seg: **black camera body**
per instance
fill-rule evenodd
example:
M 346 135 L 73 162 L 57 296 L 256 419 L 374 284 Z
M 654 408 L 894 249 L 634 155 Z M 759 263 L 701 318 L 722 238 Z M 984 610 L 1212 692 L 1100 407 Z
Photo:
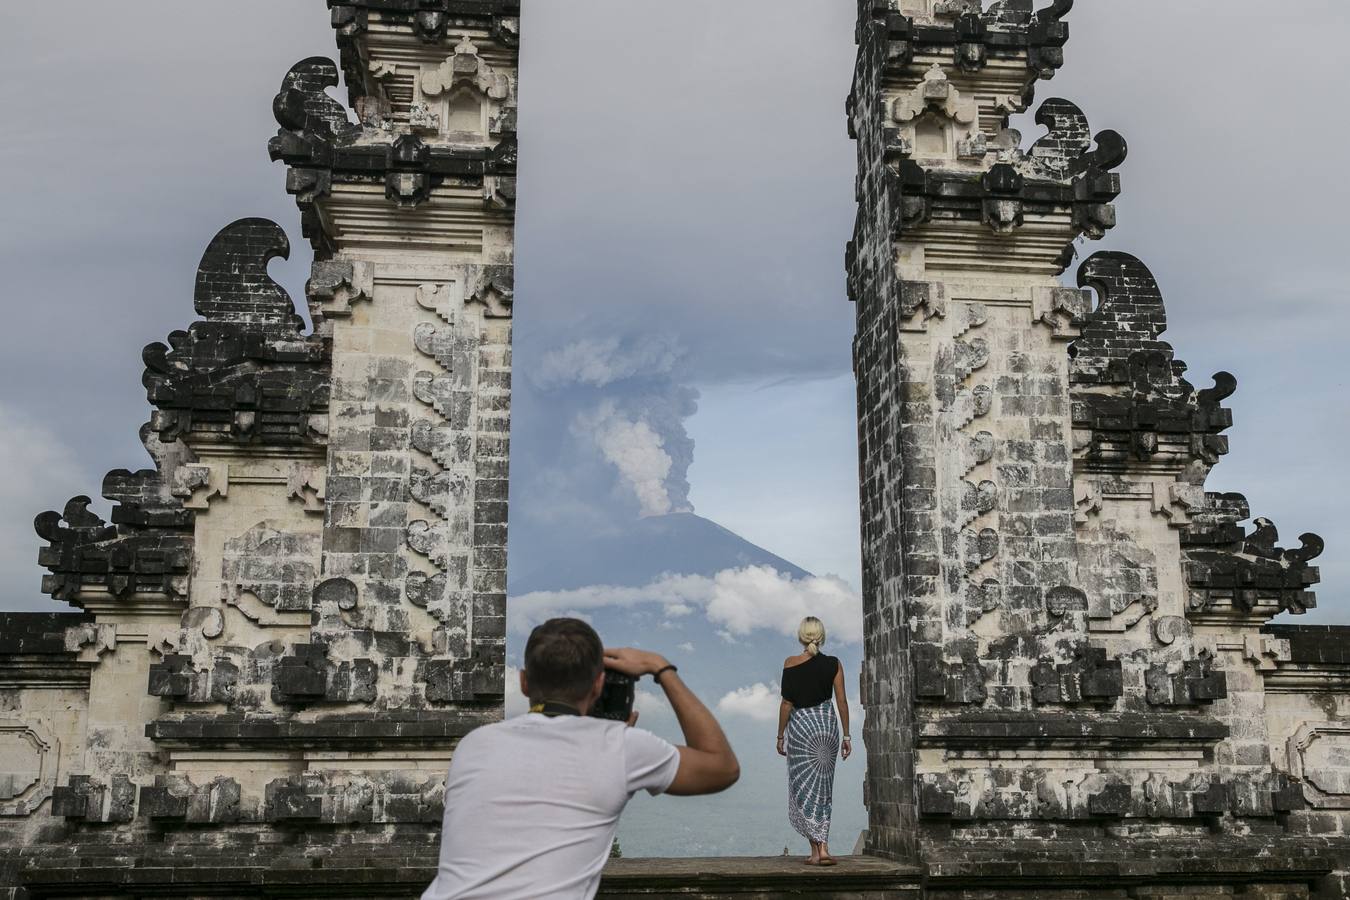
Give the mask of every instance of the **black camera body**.
M 627 722 L 632 713 L 635 701 L 637 678 L 606 668 L 604 685 L 600 696 L 590 709 L 589 716 L 609 720 Z

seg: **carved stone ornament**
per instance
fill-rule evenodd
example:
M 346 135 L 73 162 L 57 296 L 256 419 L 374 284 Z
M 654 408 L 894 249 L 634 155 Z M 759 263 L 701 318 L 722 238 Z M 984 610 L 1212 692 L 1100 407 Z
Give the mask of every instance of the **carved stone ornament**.
M 369 262 L 339 258 L 331 260 L 316 260 L 312 267 L 311 276 L 306 286 L 306 294 L 316 315 L 328 318 L 345 318 L 351 315 L 353 305 L 359 302 L 371 302 L 374 298 L 374 268 Z
M 1287 750 L 1291 776 L 1303 783 L 1304 793 L 1312 807 L 1322 809 L 1350 809 L 1350 722 L 1305 723 L 1289 740 Z
M 0 719 L 0 817 L 23 817 L 31 815 L 51 796 L 55 787 L 60 749 L 59 742 L 40 726 L 15 719 Z
M 480 57 L 478 47 L 466 35 L 456 46 L 453 54 L 437 67 L 422 73 L 421 88 L 424 95 L 438 97 L 451 92 L 460 87 L 469 87 L 484 97 L 497 101 L 506 101 L 512 92 L 509 76 L 497 72 Z
M 906 123 L 911 122 L 926 112 L 933 111 L 954 122 L 964 125 L 975 123 L 978 116 L 978 104 L 974 98 L 965 96 L 951 84 L 941 65 L 935 63 L 924 76 L 923 81 L 908 94 L 896 99 L 892 105 L 892 114 L 896 122 Z
M 326 427 L 329 386 L 326 345 L 320 340 L 303 334 L 303 323 L 287 293 L 266 271 L 272 258 L 288 258 L 291 247 L 283 229 L 265 219 L 242 219 L 222 229 L 207 248 L 198 270 L 195 308 L 205 319 L 169 337 L 169 345 L 151 344 L 143 353 L 147 368 L 144 378 L 150 402 L 157 408 L 151 424 L 166 441 L 183 439 L 216 442 L 276 444 L 322 443 Z

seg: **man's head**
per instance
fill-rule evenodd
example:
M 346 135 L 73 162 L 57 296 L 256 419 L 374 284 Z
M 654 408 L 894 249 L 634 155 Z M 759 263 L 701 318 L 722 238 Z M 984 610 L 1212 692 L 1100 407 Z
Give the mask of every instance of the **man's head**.
M 553 701 L 575 706 L 585 713 L 601 693 L 604 679 L 604 649 L 598 634 L 587 622 L 571 618 L 554 618 L 538 626 L 532 631 L 525 648 L 521 688 L 532 704 Z

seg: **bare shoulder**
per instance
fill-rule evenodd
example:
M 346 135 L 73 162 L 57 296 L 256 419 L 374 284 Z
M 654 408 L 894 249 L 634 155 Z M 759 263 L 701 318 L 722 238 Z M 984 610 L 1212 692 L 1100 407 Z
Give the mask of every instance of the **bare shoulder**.
M 797 655 L 787 657 L 784 662 L 784 668 L 792 668 L 803 663 L 805 661 L 810 658 L 808 654 L 799 654 Z

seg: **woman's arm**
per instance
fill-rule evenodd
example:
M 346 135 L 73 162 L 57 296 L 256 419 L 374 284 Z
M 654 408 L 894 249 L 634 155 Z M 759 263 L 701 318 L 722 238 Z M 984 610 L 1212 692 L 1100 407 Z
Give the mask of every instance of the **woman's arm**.
M 784 698 L 780 703 L 780 707 L 778 723 L 778 734 L 776 744 L 778 754 L 786 757 L 785 742 L 785 732 L 790 714 L 793 707 L 791 703 Z
M 841 749 L 841 757 L 846 760 L 851 755 L 852 749 L 849 728 L 849 710 L 846 695 L 842 663 L 841 661 L 834 680 L 834 692 L 843 734 L 843 741 Z

